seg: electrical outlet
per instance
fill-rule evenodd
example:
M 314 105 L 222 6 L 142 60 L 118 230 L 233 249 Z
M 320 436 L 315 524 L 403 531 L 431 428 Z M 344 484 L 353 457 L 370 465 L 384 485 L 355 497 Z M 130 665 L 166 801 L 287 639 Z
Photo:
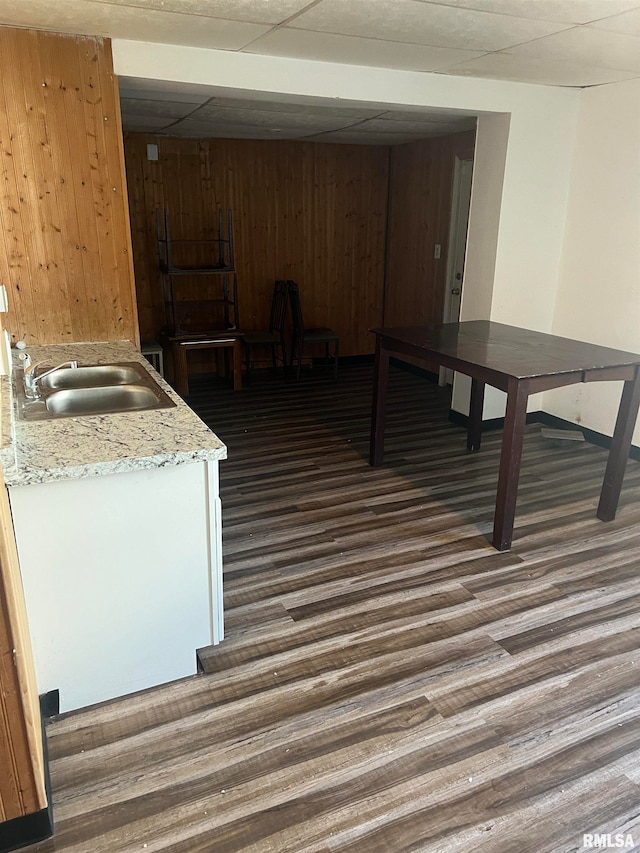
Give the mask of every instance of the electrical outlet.
M 158 161 L 159 157 L 159 152 L 157 144 L 147 144 L 147 157 L 148 161 Z
M 434 249 L 434 258 L 436 259 L 440 259 L 441 257 L 441 244 L 435 244 Z

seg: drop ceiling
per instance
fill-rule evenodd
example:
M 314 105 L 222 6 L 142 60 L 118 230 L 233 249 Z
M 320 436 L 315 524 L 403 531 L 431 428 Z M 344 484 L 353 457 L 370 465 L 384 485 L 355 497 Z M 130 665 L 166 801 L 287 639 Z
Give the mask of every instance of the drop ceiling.
M 640 77 L 640 0 L 385 0 L 109 0 L 0 0 L 0 24 L 142 41 L 177 44 L 246 53 L 557 86 L 583 87 L 606 84 Z M 124 78 L 121 84 L 124 129 L 182 136 L 217 136 L 239 138 L 291 138 L 392 144 L 473 127 L 473 117 L 447 112 L 396 112 L 373 105 L 335 106 L 335 101 L 283 100 L 275 103 L 250 93 L 226 97 L 208 86 L 188 87 Z
M 205 86 L 191 86 L 120 77 L 120 88 L 123 128 L 127 131 L 147 132 L 180 137 L 254 139 L 294 139 L 310 141 L 382 145 L 392 145 L 474 129 L 476 122 L 475 116 L 453 111 L 415 109 L 390 110 L 389 106 L 363 103 L 339 105 L 332 99 L 290 97 L 286 100 L 273 101 L 273 96 L 253 92 L 245 97 L 230 97 L 225 91 Z

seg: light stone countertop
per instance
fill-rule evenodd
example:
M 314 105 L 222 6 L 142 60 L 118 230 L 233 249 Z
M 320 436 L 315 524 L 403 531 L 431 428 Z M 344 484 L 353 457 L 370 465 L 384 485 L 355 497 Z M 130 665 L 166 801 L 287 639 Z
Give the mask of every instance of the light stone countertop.
M 7 486 L 26 485 L 64 479 L 72 479 L 203 461 L 226 459 L 226 447 L 220 440 L 157 373 L 130 341 L 79 343 L 27 347 L 33 363 L 42 361 L 49 367 L 75 358 L 80 365 L 135 361 L 143 365 L 169 397 L 176 403 L 176 407 L 101 415 L 87 415 L 29 422 L 18 419 L 10 377 L 1 377 L 2 411 L 2 438 L 0 458 Z M 12 350 L 14 365 L 18 363 L 17 352 Z

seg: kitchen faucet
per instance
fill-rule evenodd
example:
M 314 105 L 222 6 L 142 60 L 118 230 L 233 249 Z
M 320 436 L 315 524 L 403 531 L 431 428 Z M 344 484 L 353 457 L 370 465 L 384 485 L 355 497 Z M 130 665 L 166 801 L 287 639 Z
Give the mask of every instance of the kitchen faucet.
M 41 374 L 36 375 L 35 370 L 44 362 L 38 362 L 32 365 L 29 355 L 25 354 L 20 356 L 24 367 L 24 381 L 25 389 L 29 396 L 36 397 L 39 393 L 39 389 L 37 384 L 40 380 L 61 369 L 67 367 L 73 369 L 77 369 L 79 363 L 75 360 L 66 361 L 48 370 Z

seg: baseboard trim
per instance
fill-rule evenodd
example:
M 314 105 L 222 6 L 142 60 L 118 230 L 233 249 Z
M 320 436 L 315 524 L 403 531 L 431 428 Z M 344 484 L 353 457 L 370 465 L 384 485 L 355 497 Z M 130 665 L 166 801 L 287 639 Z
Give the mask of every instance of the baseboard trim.
M 48 807 L 37 812 L 0 823 L 0 853 L 7 853 L 33 844 L 51 837 L 53 831 Z
M 482 420 L 482 432 L 486 432 L 503 428 L 504 424 L 504 417 L 488 419 Z M 466 429 L 468 425 L 468 416 L 454 410 L 450 409 L 448 416 L 449 421 Z M 527 416 L 527 423 L 533 422 L 530 419 L 530 412 Z
M 338 366 L 349 366 L 368 365 L 374 363 L 374 354 L 366 354 L 364 355 L 358 355 L 338 356 Z M 329 360 L 321 356 L 316 357 L 304 356 L 302 362 L 302 368 L 311 367 L 315 369 L 333 368 L 333 356 L 330 356 Z M 273 372 L 272 360 L 266 359 L 252 359 L 251 374 L 260 373 Z M 194 375 L 203 376 L 207 375 L 216 376 L 216 373 L 194 372 Z M 287 364 L 287 371 L 290 373 L 297 369 L 295 365 Z M 278 372 L 282 372 L 282 364 L 278 364 Z
M 579 429 L 584 435 L 586 441 L 595 445 L 608 449 L 610 448 L 612 439 L 608 436 L 598 432 L 542 411 L 539 411 L 536 421 L 550 427 L 570 429 Z M 640 447 L 631 444 L 629 457 L 640 462 Z
M 41 724 L 41 731 L 43 747 L 43 756 L 45 783 L 45 788 L 47 799 L 47 808 L 49 828 L 49 836 L 53 835 L 54 829 L 53 806 L 48 749 L 48 743 L 46 733 L 46 719 L 60 712 L 60 697 L 59 690 L 56 689 L 40 696 Z
M 555 428 L 573 430 L 579 429 L 583 434 L 587 442 L 608 449 L 611 445 L 611 437 L 540 410 L 527 413 L 526 423 L 538 423 Z M 408 372 L 421 376 L 431 382 L 439 382 L 439 375 L 425 369 L 392 357 L 390 360 L 393 365 Z M 449 421 L 466 429 L 468 425 L 468 416 L 449 408 L 448 417 Z M 504 428 L 504 417 L 482 420 L 482 432 L 500 429 Z M 632 445 L 628 457 L 640 462 L 640 447 Z
M 347 366 L 350 365 L 373 364 L 374 360 L 374 354 L 364 354 L 362 355 L 339 356 L 338 360 L 339 364 Z
M 60 713 L 60 697 L 59 690 L 53 690 L 39 696 L 41 716 L 45 719 Z
M 526 423 L 538 423 L 555 428 L 573 430 L 581 430 L 587 442 L 608 449 L 611 445 L 611 437 L 561 418 L 543 411 L 527 412 Z M 482 420 L 482 432 L 504 428 L 504 417 Z M 451 409 L 448 417 L 451 422 L 466 428 L 468 424 L 468 416 Z M 640 447 L 632 445 L 628 457 L 640 462 Z
M 432 383 L 439 383 L 439 374 L 413 364 L 391 356 L 390 360 L 390 364 L 405 371 L 416 375 L 426 379 Z

